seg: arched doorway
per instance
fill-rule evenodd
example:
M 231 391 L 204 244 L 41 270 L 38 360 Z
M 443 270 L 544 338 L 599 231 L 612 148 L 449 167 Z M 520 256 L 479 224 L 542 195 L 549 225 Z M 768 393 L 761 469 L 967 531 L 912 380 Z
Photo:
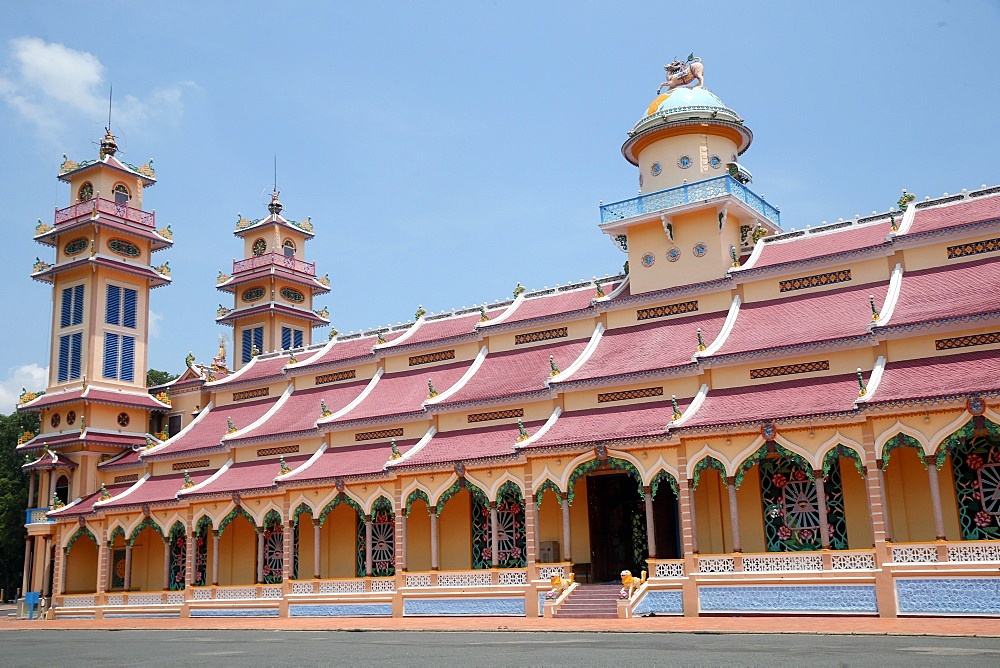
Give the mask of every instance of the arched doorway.
M 65 571 L 65 578 L 62 588 L 63 593 L 88 593 L 95 592 L 97 588 L 98 547 L 97 540 L 88 528 L 80 527 L 72 536 L 65 549 L 66 566 Z

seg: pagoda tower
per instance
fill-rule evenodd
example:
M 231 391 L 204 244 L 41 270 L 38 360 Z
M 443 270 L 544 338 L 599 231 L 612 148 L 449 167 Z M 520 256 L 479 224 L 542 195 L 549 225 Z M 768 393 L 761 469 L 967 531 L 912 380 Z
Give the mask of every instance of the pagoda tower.
M 748 187 L 753 178 L 737 160 L 751 145 L 752 134 L 741 118 L 716 95 L 704 87 L 704 70 L 700 59 L 692 56 L 684 63 L 676 61 L 665 66 L 668 80 L 660 87 L 668 89 L 651 102 L 622 147 L 622 155 L 639 169 L 639 197 L 601 205 L 601 227 L 627 254 L 632 294 L 722 278 L 731 267 L 738 266 L 761 236 L 780 230 L 780 212 Z M 697 85 L 684 87 L 697 79 Z
M 149 332 L 149 303 L 151 290 L 172 282 L 168 263 L 152 267 L 153 253 L 173 246 L 171 228 L 156 229 L 155 213 L 142 210 L 143 191 L 157 183 L 151 162 L 137 167 L 119 159 L 117 143 L 109 128 L 101 141 L 97 159 L 75 162 L 65 157 L 56 178 L 70 185 L 71 201 L 68 207 L 56 210 L 52 226 L 39 221 L 33 239 L 56 250 L 53 264 L 37 258 L 30 277 L 52 285 L 52 321 L 48 383 L 44 393 L 23 392 L 17 409 L 39 413 L 41 426 L 39 435 L 23 434 L 17 448 L 34 460 L 24 466 L 30 477 L 29 509 L 61 505 L 95 491 L 98 463 L 146 443 L 150 414 L 169 409 L 169 399 L 157 400 L 146 392 L 147 347 Z M 40 589 L 41 579 L 27 580 L 30 569 L 26 566 L 26 588 Z M 29 553 L 25 564 L 32 564 L 34 557 Z M 35 571 L 42 573 L 40 556 Z
M 295 221 L 282 217 L 283 206 L 275 189 L 268 205 L 269 216 L 255 220 L 249 220 L 240 216 L 234 234 L 244 241 L 243 260 L 234 260 L 231 276 L 219 271 L 217 289 L 233 294 L 234 305 L 231 309 L 220 304 L 216 321 L 234 328 L 234 343 L 233 368 L 238 369 L 250 361 L 255 354 L 265 351 L 295 349 L 312 344 L 312 329 L 329 324 L 327 308 L 313 311 L 313 297 L 330 292 L 329 277 L 317 278 L 315 263 L 305 261 L 305 243 L 314 236 L 311 220 Z

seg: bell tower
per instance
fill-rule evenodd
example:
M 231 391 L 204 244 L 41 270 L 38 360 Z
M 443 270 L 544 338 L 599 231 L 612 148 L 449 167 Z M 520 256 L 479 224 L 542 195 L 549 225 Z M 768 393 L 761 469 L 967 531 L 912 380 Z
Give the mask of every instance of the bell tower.
M 313 310 L 314 296 L 330 292 L 329 277 L 317 277 L 315 263 L 305 261 L 305 243 L 314 237 L 312 220 L 294 221 L 282 217 L 283 205 L 276 190 L 271 193 L 267 217 L 249 221 L 240 214 L 234 234 L 244 242 L 243 259 L 234 260 L 231 276 L 219 271 L 216 289 L 233 294 L 233 309 L 220 304 L 216 321 L 234 328 L 233 368 L 238 369 L 250 361 L 257 352 L 300 348 L 312 344 L 311 329 L 329 324 L 329 315 L 326 309 Z
M 675 61 L 665 66 L 666 79 L 621 148 L 623 156 L 639 169 L 639 196 L 601 206 L 601 228 L 627 253 L 632 294 L 722 278 L 731 267 L 737 267 L 760 237 L 780 229 L 780 212 L 749 188 L 751 175 L 737 160 L 752 143 L 752 134 L 741 118 L 716 95 L 704 87 L 704 65 L 692 54 L 686 62 Z

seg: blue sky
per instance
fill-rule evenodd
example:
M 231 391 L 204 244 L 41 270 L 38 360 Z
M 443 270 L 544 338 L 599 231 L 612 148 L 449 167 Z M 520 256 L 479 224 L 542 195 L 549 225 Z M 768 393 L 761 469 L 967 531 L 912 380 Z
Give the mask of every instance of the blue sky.
M 661 1 L 640 3 L 311 3 L 182 3 L 66 2 L 18 3 L 0 26 L 0 172 L 6 191 L 2 276 L 8 316 L 0 320 L 0 411 L 8 411 L 22 385 L 45 386 L 52 289 L 27 278 L 36 255 L 51 261 L 53 251 L 31 241 L 36 218 L 51 223 L 53 209 L 69 204 L 69 188 L 54 179 L 64 152 L 76 160 L 94 157 L 105 120 L 108 85 L 115 85 L 114 131 L 122 137 L 125 160 L 138 164 L 154 156 L 159 183 L 145 195 L 144 207 L 175 232 L 175 247 L 156 256 L 171 263 L 174 285 L 154 291 L 150 366 L 179 373 L 189 349 L 204 362 L 217 346 L 216 307 L 232 298 L 214 289 L 216 273 L 242 251 L 232 232 L 238 214 L 261 217 L 277 154 L 279 188 L 289 218 L 311 216 L 317 233 L 306 254 L 336 287 L 315 306 L 329 305 L 332 323 L 343 332 L 410 319 L 419 303 L 432 312 L 508 297 L 517 281 L 534 289 L 619 271 L 625 256 L 597 230 L 598 202 L 628 198 L 637 192 L 637 171 L 620 156 L 620 146 L 661 83 L 664 63 L 693 51 L 704 60 L 708 87 L 744 118 L 755 140 L 741 161 L 755 174 L 753 189 L 778 206 L 787 229 L 889 208 L 904 187 L 920 197 L 998 183 L 1000 95 L 998 83 L 1000 6 L 993 2 L 687 3 L 683 10 Z

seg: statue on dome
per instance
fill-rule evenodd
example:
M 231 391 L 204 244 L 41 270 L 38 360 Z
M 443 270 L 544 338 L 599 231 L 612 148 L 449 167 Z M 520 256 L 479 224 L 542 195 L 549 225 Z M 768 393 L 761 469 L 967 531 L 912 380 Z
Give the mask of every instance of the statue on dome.
M 665 86 L 669 91 L 688 84 L 697 79 L 698 83 L 695 87 L 704 88 L 704 69 L 700 57 L 695 57 L 692 51 L 685 63 L 677 59 L 663 66 L 666 72 L 666 79 L 657 89 L 658 96 Z

